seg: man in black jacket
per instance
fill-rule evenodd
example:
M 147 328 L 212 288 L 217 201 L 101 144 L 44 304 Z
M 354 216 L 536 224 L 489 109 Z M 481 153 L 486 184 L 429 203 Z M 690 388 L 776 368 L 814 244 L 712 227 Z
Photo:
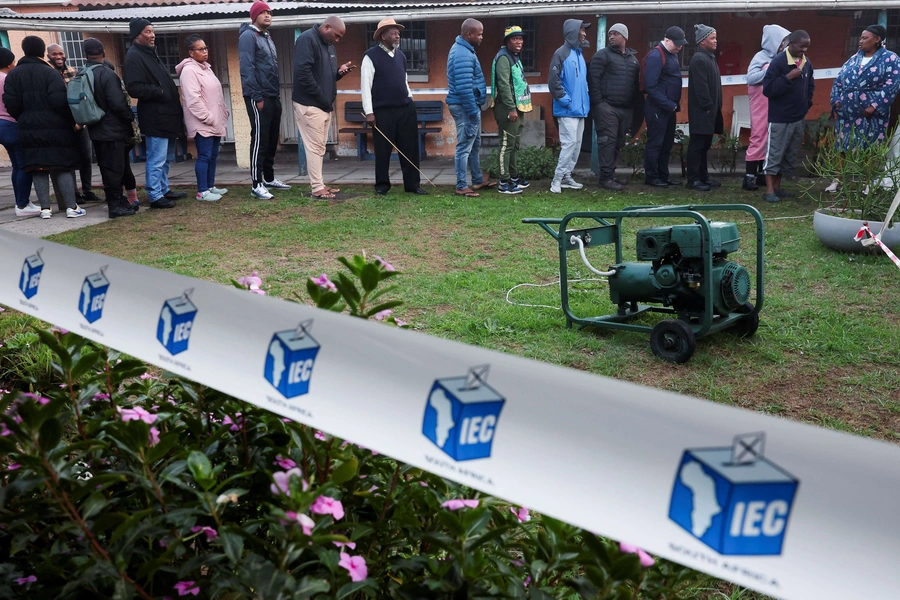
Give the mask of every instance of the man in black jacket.
M 122 183 L 127 158 L 126 141 L 132 134 L 131 123 L 134 119 L 132 109 L 126 102 L 121 80 L 115 72 L 104 64 L 105 54 L 102 43 L 97 38 L 87 38 L 83 43 L 83 50 L 86 60 L 85 69 L 90 69 L 93 76 L 93 92 L 95 101 L 105 114 L 98 122 L 88 126 L 88 133 L 93 144 L 102 179 L 110 218 L 132 215 L 136 212 L 128 206 L 122 194 Z
M 153 25 L 144 18 L 135 18 L 129 22 L 130 34 L 134 42 L 126 54 L 124 64 L 124 81 L 128 93 L 138 100 L 137 110 L 139 127 L 145 138 L 146 150 L 146 189 L 151 208 L 171 208 L 175 206 L 175 200 L 184 197 L 186 193 L 170 191 L 168 177 L 170 162 L 174 161 L 176 138 L 184 133 L 183 115 L 179 93 L 167 68 L 156 53 Z
M 644 160 L 645 184 L 656 187 L 666 187 L 670 185 L 680 185 L 679 181 L 672 179 L 669 174 L 669 160 L 674 141 L 676 122 L 676 114 L 680 109 L 680 102 L 682 94 L 682 82 L 680 64 L 677 54 L 686 43 L 684 31 L 675 25 L 667 29 L 664 39 L 648 53 L 644 60 L 644 87 L 647 93 L 644 110 L 647 126 L 647 141 Z
M 708 191 L 713 187 L 718 187 L 720 183 L 711 181 L 708 174 L 708 153 L 714 134 L 721 134 L 723 130 L 721 78 L 715 55 L 717 44 L 717 34 L 714 28 L 698 23 L 694 26 L 696 41 L 699 47 L 691 60 L 689 70 L 688 105 L 690 133 L 690 140 L 687 153 L 687 188 L 699 191 Z
M 622 190 L 627 180 L 615 179 L 615 167 L 616 157 L 624 142 L 627 129 L 631 126 L 633 115 L 633 105 L 638 97 L 640 64 L 635 55 L 637 51 L 626 47 L 628 29 L 624 24 L 616 23 L 609 28 L 608 45 L 594 54 L 589 66 L 588 81 L 593 118 L 596 132 L 599 164 L 599 187 L 616 191 Z
M 323 159 L 325 154 L 328 130 L 336 94 L 336 82 L 355 67 L 350 61 L 338 67 L 334 44 L 341 40 L 346 30 L 344 22 L 338 16 L 328 16 L 324 22 L 302 33 L 297 39 L 295 44 L 292 100 L 295 117 L 305 149 L 311 189 L 314 197 L 332 199 L 339 190 L 325 185 L 322 174 Z

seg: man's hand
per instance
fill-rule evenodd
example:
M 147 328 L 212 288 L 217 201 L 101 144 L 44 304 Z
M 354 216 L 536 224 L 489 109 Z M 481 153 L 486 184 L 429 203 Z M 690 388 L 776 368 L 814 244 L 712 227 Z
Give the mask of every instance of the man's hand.
M 801 77 L 803 72 L 795 66 L 785 75 L 787 79 L 792 81 Z
M 338 72 L 339 75 L 343 76 L 351 71 L 357 67 L 351 63 L 353 61 L 349 61 L 339 67 Z
M 868 119 L 872 117 L 875 114 L 876 110 L 874 106 L 869 106 L 864 110 L 863 111 L 863 116 Z
M 510 111 L 508 115 L 509 120 L 512 122 L 517 122 L 518 118 L 517 110 L 513 109 L 515 110 Z
M 367 124 L 374 125 L 376 124 L 375 116 L 374 113 L 370 113 L 365 116 L 365 120 Z
M 256 101 L 256 105 L 259 110 L 262 110 L 264 107 L 264 100 L 262 100 L 257 102 Z

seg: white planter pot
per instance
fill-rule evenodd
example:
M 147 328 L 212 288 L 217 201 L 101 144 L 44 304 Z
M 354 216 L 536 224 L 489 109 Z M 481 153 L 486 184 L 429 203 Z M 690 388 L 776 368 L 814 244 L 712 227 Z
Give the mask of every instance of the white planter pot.
M 866 252 L 883 253 L 877 245 L 871 246 L 864 246 L 859 242 L 855 241 L 854 237 L 866 221 L 835 215 L 830 209 L 818 209 L 814 214 L 814 230 L 821 243 L 827 247 L 838 251 L 854 253 L 862 253 Z M 883 243 L 896 252 L 900 247 L 900 225 L 893 223 L 881 238 Z M 869 221 L 869 227 L 873 234 L 877 234 L 881 230 L 882 224 Z

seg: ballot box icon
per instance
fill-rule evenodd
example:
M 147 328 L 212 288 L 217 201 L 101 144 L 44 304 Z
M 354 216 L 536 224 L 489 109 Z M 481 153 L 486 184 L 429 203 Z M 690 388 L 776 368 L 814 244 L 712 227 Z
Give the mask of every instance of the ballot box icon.
M 427 399 L 422 428 L 423 434 L 445 453 L 456 461 L 462 461 L 490 457 L 494 438 L 505 399 L 487 383 L 489 365 L 481 365 L 470 369 L 466 376 L 452 377 L 435 380 Z
M 292 398 L 308 393 L 314 364 L 321 345 L 310 334 L 313 322 L 311 319 L 300 323 L 296 329 L 275 332 L 267 348 L 264 370 L 264 378 L 286 398 Z
M 79 296 L 78 305 L 78 310 L 89 323 L 94 323 L 102 317 L 105 301 L 110 284 L 105 274 L 106 267 L 102 267 L 98 273 L 88 275 L 83 282 Z
M 795 477 L 764 456 L 765 434 L 759 432 L 735 436 L 731 447 L 685 449 L 678 467 L 669 508 L 669 518 L 700 541 L 720 554 L 754 556 L 781 555 L 799 482 Z
M 24 261 L 19 282 L 19 288 L 28 300 L 38 293 L 41 275 L 44 267 L 44 262 L 40 254 L 41 248 L 34 254 L 27 257 Z
M 188 289 L 180 297 L 164 300 L 157 326 L 157 338 L 160 342 L 171 354 L 175 355 L 187 350 L 194 320 L 198 310 L 190 299 L 193 289 Z

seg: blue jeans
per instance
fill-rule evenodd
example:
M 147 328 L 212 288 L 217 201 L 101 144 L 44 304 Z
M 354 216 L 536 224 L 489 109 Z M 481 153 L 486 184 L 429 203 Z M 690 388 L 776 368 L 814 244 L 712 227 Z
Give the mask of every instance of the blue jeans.
M 195 143 L 197 151 L 197 158 L 195 164 L 195 173 L 198 185 L 198 192 L 202 193 L 215 186 L 216 163 L 219 152 L 221 137 L 219 136 L 207 137 L 197 134 L 195 138 Z
M 480 112 L 474 117 L 467 115 L 462 105 L 448 105 L 448 109 L 455 121 L 457 142 L 455 156 L 455 166 L 457 181 L 456 190 L 461 190 L 467 187 L 467 167 L 471 174 L 473 186 L 483 184 L 483 177 L 481 172 L 479 152 L 481 144 L 481 116 Z
M 29 204 L 32 185 L 32 174 L 24 171 L 24 158 L 23 149 L 19 139 L 18 127 L 17 123 L 0 119 L 0 144 L 7 150 L 12 166 L 11 180 L 13 188 L 15 201 L 18 208 L 23 208 Z
M 175 138 L 166 138 L 146 136 L 146 169 L 145 173 L 147 194 L 150 202 L 155 202 L 165 195 L 169 190 L 168 174 L 170 163 L 175 161 Z

